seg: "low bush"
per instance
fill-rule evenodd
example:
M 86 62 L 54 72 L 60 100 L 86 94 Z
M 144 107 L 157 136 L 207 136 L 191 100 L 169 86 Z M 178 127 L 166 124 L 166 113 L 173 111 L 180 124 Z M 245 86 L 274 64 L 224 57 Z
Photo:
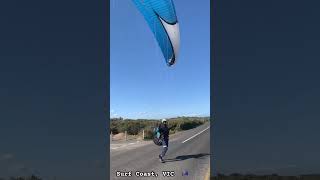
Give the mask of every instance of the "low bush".
M 154 134 L 153 129 L 146 129 L 145 132 L 145 139 L 150 140 L 148 139 L 153 139 Z
M 186 121 L 180 124 L 180 129 L 183 130 L 187 130 L 192 129 L 204 123 L 205 122 L 197 121 Z

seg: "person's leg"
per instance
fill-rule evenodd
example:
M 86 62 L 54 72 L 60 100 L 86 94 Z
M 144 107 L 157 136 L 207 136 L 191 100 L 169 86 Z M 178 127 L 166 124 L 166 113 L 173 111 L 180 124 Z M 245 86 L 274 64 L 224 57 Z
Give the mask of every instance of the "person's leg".
M 167 146 L 163 146 L 161 154 L 160 153 L 159 158 L 160 162 L 164 163 L 165 161 L 163 159 L 164 155 L 165 155 L 167 150 Z
M 164 157 L 168 149 L 168 140 L 165 140 L 163 144 L 163 149 L 161 155 L 162 159 Z

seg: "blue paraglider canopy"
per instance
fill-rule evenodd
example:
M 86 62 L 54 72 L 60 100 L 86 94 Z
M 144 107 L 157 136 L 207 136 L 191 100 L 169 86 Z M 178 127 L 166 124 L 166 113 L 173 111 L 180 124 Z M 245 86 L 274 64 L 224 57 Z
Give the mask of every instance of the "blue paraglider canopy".
M 180 45 L 180 35 L 179 26 L 174 5 L 172 0 L 132 0 L 136 6 L 139 11 L 141 12 L 148 24 L 156 39 L 164 57 L 165 61 L 168 66 L 171 66 L 175 64 L 177 59 Z

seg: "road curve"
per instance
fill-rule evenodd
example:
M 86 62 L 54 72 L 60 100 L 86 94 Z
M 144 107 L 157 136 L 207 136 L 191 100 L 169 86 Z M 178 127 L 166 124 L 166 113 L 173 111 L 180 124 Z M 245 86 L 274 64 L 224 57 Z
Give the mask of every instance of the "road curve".
M 170 137 L 168 152 L 164 158 L 166 162 L 164 163 L 159 162 L 158 156 L 161 151 L 161 146 L 157 146 L 151 142 L 143 143 L 139 146 L 135 146 L 134 148 L 112 149 L 110 150 L 111 160 L 111 167 L 110 171 L 112 180 L 120 180 L 143 179 L 147 180 L 150 179 L 186 180 L 203 180 L 209 170 L 210 162 L 210 122 L 193 129 L 181 132 Z M 135 173 L 138 171 L 143 172 L 153 172 L 158 176 L 154 177 L 136 177 Z M 116 177 L 117 171 L 126 172 L 131 172 L 132 176 L 122 177 Z M 162 171 L 174 171 L 174 177 L 164 177 Z M 183 172 L 188 173 L 188 175 L 181 176 Z

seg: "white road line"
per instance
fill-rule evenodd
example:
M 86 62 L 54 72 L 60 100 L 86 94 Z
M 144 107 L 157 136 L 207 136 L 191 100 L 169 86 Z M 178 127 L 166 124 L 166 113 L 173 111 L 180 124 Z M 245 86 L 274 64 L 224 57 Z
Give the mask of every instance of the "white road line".
M 202 133 L 208 129 L 210 128 L 210 126 L 205 129 L 196 134 L 189 138 L 183 141 L 182 143 L 184 143 L 190 140 L 198 135 Z

